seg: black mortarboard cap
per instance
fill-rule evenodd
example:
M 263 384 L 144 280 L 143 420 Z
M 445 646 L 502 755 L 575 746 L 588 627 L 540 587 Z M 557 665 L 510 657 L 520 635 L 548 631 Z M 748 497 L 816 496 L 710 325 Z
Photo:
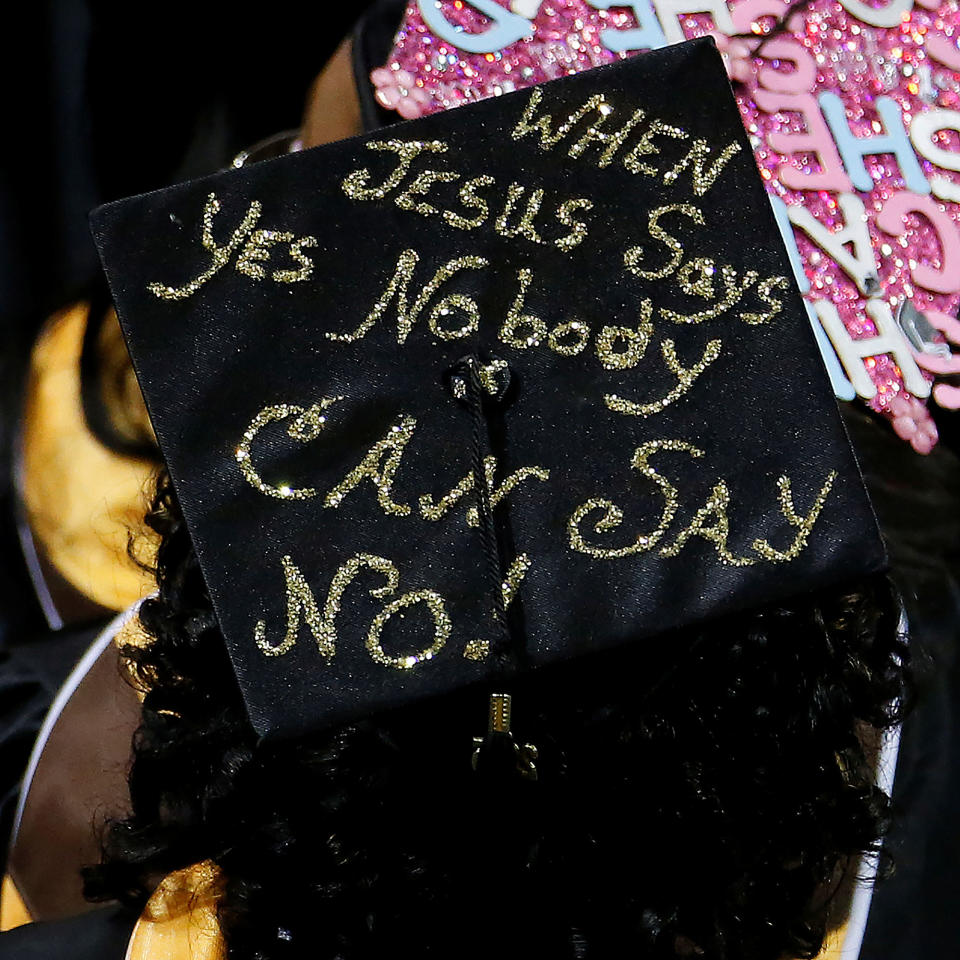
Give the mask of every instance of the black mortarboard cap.
M 516 662 L 533 668 L 653 636 L 694 621 L 775 600 L 876 570 L 885 562 L 874 520 L 714 43 L 701 39 L 372 134 L 104 206 L 92 215 L 95 233 L 141 385 L 191 533 L 253 725 L 264 736 L 288 736 L 471 684 L 504 667 L 503 605 Z M 473 482 L 482 467 L 490 495 Z

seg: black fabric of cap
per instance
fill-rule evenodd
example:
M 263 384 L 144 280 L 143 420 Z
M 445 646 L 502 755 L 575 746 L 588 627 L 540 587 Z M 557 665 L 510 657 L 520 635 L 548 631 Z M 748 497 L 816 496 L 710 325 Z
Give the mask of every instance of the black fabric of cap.
M 288 736 L 475 683 L 496 672 L 499 649 L 525 670 L 656 636 L 672 628 L 880 569 L 884 553 L 851 451 L 718 54 L 711 40 L 699 40 L 291 156 L 109 205 L 94 212 L 94 230 L 155 430 L 170 469 L 253 723 L 265 736 Z M 490 523 L 467 523 L 478 493 L 468 489 L 476 463 L 494 457 Z M 497 586 L 512 579 L 505 627 L 497 623 Z M 394 186 L 388 187 L 405 151 L 417 152 Z M 462 495 L 446 512 L 433 508 L 459 486 Z M 211 244 L 200 244 L 205 209 Z

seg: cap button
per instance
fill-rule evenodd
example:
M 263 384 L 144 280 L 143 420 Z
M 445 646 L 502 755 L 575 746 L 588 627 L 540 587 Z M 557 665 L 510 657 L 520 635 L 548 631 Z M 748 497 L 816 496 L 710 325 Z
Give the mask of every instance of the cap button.
M 459 359 L 451 368 L 448 375 L 448 386 L 454 398 L 460 401 L 467 401 L 469 394 L 468 386 L 471 376 L 474 371 L 484 395 L 500 403 L 509 391 L 511 379 L 511 371 L 507 361 L 492 355 L 485 363 L 473 354 Z

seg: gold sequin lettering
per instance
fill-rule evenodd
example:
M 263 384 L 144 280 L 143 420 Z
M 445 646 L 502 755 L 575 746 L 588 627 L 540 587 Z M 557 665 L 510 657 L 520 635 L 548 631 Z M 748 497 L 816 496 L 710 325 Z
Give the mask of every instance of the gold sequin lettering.
M 309 279 L 313 272 L 314 264 L 312 259 L 303 253 L 304 249 L 317 247 L 317 239 L 311 235 L 295 239 L 288 248 L 290 258 L 300 266 L 295 269 L 286 268 L 274 270 L 272 274 L 274 281 L 282 283 L 298 283 Z
M 653 119 L 638 141 L 623 158 L 623 165 L 629 172 L 649 176 L 655 176 L 658 172 L 656 168 L 650 164 L 639 161 L 640 157 L 660 154 L 660 149 L 654 142 L 655 137 L 664 137 L 675 140 L 686 139 L 689 135 L 681 129 L 658 120 Z
M 489 395 L 494 396 L 499 392 L 498 375 L 509 368 L 506 361 L 501 359 L 495 359 L 485 364 L 481 364 L 478 368 L 478 376 L 482 387 Z
M 213 237 L 213 219 L 221 211 L 221 205 L 215 194 L 211 193 L 208 197 L 203 212 L 202 223 L 201 244 L 211 255 L 211 262 L 209 268 L 179 288 L 156 282 L 149 283 L 146 288 L 160 299 L 171 300 L 186 299 L 195 293 L 228 263 L 231 257 L 254 229 L 259 220 L 262 210 L 261 204 L 256 201 L 251 202 L 241 222 L 225 245 L 218 245 Z
M 392 515 L 406 515 L 410 513 L 409 505 L 395 503 L 391 498 L 392 485 L 405 448 L 413 436 L 417 419 L 404 415 L 400 422 L 392 427 L 384 437 L 373 445 L 360 463 L 335 487 L 327 495 L 324 502 L 325 507 L 338 508 L 346 495 L 360 484 L 365 478 L 370 480 L 376 488 L 378 502 L 385 513 Z
M 451 632 L 451 620 L 446 610 L 443 598 L 433 590 L 417 590 L 403 595 L 390 603 L 375 617 L 371 625 L 366 642 L 366 647 L 372 659 L 378 664 L 400 670 L 409 670 L 421 663 L 432 659 L 444 646 Z M 417 603 L 424 603 L 430 612 L 434 622 L 434 636 L 431 644 L 416 654 L 391 656 L 383 650 L 381 640 L 383 629 L 393 615 Z
M 542 111 L 543 93 L 538 87 L 531 92 L 521 117 L 510 134 L 517 141 L 532 133 L 538 140 L 539 147 L 546 151 L 552 150 L 584 120 L 588 125 L 567 149 L 568 156 L 575 159 L 582 157 L 591 147 L 598 146 L 597 165 L 602 168 L 609 166 L 624 147 L 632 132 L 647 118 L 643 109 L 636 109 L 617 130 L 609 129 L 614 107 L 600 94 L 593 95 L 556 127 L 553 115 Z M 727 145 L 710 164 L 711 149 L 705 140 L 697 138 L 675 166 L 663 173 L 663 183 L 670 184 L 676 183 L 682 172 L 689 168 L 694 192 L 700 197 L 712 187 L 728 163 L 741 149 L 740 143 L 735 141 Z M 631 173 L 655 177 L 660 172 L 654 165 L 641 159 L 662 154 L 662 146 L 657 140 L 690 140 L 690 133 L 656 118 L 651 119 L 631 149 L 623 156 L 622 165 Z
M 544 483 L 550 476 L 550 471 L 539 466 L 521 467 L 505 478 L 499 486 L 494 487 L 494 478 L 497 464 L 495 457 L 487 457 L 484 462 L 486 483 L 488 487 L 490 505 L 493 509 L 520 484 L 528 479 L 537 479 Z M 467 524 L 473 527 L 479 526 L 479 509 L 474 505 L 469 508 L 466 515 Z
M 754 271 L 747 271 L 741 279 L 734 268 L 725 264 L 720 271 L 724 287 L 724 297 L 712 307 L 696 313 L 688 315 L 681 314 L 666 308 L 661 308 L 660 315 L 664 318 L 676 323 L 683 323 L 694 324 L 713 319 L 730 309 L 740 301 L 745 293 L 757 280 L 759 275 Z
M 364 568 L 373 570 L 383 575 L 387 581 L 385 585 L 368 590 L 371 597 L 383 598 L 395 592 L 399 582 L 399 572 L 396 567 L 390 560 L 371 554 L 361 553 L 351 558 L 339 567 L 332 579 L 319 629 L 319 635 L 313 631 L 322 650 L 330 651 L 325 655 L 334 656 L 336 649 L 336 619 L 340 611 L 345 590 Z
M 697 139 L 686 155 L 670 170 L 663 175 L 664 184 L 673 184 L 685 168 L 692 167 L 691 175 L 694 193 L 698 196 L 705 194 L 713 185 L 727 164 L 741 149 L 741 144 L 735 141 L 730 143 L 720 154 L 708 169 L 704 166 L 711 153 L 711 149 L 705 140 Z
M 777 562 L 792 560 L 804 549 L 815 524 L 832 489 L 834 483 L 838 475 L 836 471 L 830 471 L 808 514 L 803 516 L 797 514 L 793 499 L 790 478 L 784 475 L 778 478 L 778 491 L 781 511 L 790 524 L 798 530 L 793 542 L 786 550 L 777 550 L 765 539 L 755 539 L 751 547 L 766 560 Z
M 729 534 L 729 521 L 726 510 L 730 500 L 730 494 L 725 482 L 721 480 L 714 487 L 706 502 L 688 526 L 681 532 L 673 543 L 661 549 L 660 554 L 666 557 L 675 557 L 691 537 L 698 536 L 713 543 L 720 561 L 726 565 L 739 567 L 748 566 L 758 562 L 756 558 L 735 556 L 727 547 L 727 541 Z
M 747 312 L 740 313 L 740 319 L 747 324 L 756 325 L 767 323 L 781 312 L 783 305 L 782 300 L 771 295 L 773 290 L 780 289 L 785 290 L 789 289 L 789 283 L 786 277 L 778 276 L 765 279 L 757 285 L 757 297 L 770 307 L 765 313 Z
M 455 293 L 445 297 L 437 303 L 431 311 L 428 322 L 429 329 L 439 338 L 445 340 L 452 340 L 465 338 L 478 330 L 480 317 L 479 307 L 471 297 L 463 294 Z M 467 318 L 466 323 L 460 327 L 451 329 L 440 325 L 442 320 L 446 324 L 447 318 L 457 310 L 461 311 Z
M 643 299 L 640 306 L 640 323 L 636 328 L 623 326 L 605 326 L 598 335 L 595 346 L 597 355 L 605 369 L 630 369 L 636 365 L 644 355 L 649 341 L 653 334 L 653 326 L 651 321 L 652 305 L 650 299 Z
M 463 655 L 465 659 L 476 661 L 483 660 L 489 653 L 490 645 L 489 640 L 482 638 L 473 638 L 465 646 Z
M 424 216 L 430 216 L 439 213 L 437 208 L 423 200 L 416 200 L 415 198 L 425 196 L 434 184 L 440 182 L 454 182 L 460 178 L 460 174 L 450 171 L 443 171 L 428 169 L 415 176 L 405 190 L 398 194 L 394 202 L 396 206 L 402 209 L 416 212 Z
M 687 442 L 676 440 L 654 440 L 642 444 L 634 453 L 631 466 L 659 487 L 665 501 L 658 524 L 652 531 L 637 537 L 634 543 L 618 548 L 599 547 L 586 541 L 579 527 L 588 514 L 596 510 L 604 510 L 604 515 L 592 525 L 596 533 L 604 533 L 619 526 L 623 519 L 623 511 L 609 499 L 592 498 L 577 508 L 567 523 L 570 548 L 598 559 L 615 559 L 647 551 L 657 544 L 673 520 L 679 505 L 677 489 L 650 465 L 649 460 L 652 455 L 661 450 L 688 452 L 694 458 L 702 457 L 704 452 Z
M 660 268 L 642 269 L 640 265 L 643 259 L 643 247 L 635 246 L 627 249 L 624 255 L 624 264 L 631 273 L 643 279 L 660 279 L 671 275 L 678 267 L 683 256 L 683 248 L 681 242 L 659 225 L 660 218 L 669 213 L 680 213 L 692 219 L 696 224 L 703 226 L 705 222 L 701 210 L 690 204 L 671 204 L 654 209 L 650 214 L 648 220 L 648 230 L 650 235 L 665 245 L 671 252 L 671 258 Z
M 590 329 L 588 325 L 578 320 L 574 320 L 560 323 L 551 330 L 548 336 L 548 344 L 551 350 L 563 356 L 575 356 L 581 353 L 587 346 L 590 335 Z
M 261 477 L 253 463 L 251 453 L 252 445 L 257 435 L 267 424 L 296 415 L 296 419 L 287 430 L 288 436 L 300 442 L 307 442 L 317 438 L 326 421 L 326 410 L 343 397 L 325 397 L 309 408 L 291 404 L 280 404 L 267 407 L 260 411 L 244 432 L 242 440 L 235 453 L 235 458 L 244 477 L 251 486 L 268 496 L 288 500 L 304 500 L 316 496 L 318 491 L 313 488 L 292 488 L 286 484 L 267 484 Z
M 409 288 L 419 257 L 415 250 L 407 249 L 401 253 L 394 271 L 385 289 L 368 315 L 352 333 L 336 333 L 328 331 L 325 335 L 329 339 L 341 342 L 353 342 L 364 337 L 384 314 L 392 301 L 396 298 L 397 320 L 397 342 L 403 345 L 417 319 L 431 298 L 441 286 L 462 270 L 480 269 L 488 265 L 488 260 L 477 256 L 466 256 L 455 258 L 439 268 L 433 277 L 422 289 L 414 302 L 410 304 L 408 298 Z M 461 309 L 466 301 L 459 301 Z
M 697 296 L 711 301 L 716 295 L 713 279 L 716 269 L 715 261 L 709 258 L 694 258 L 681 266 L 677 273 L 677 282 L 681 290 L 689 296 Z
M 266 623 L 262 619 L 256 623 L 254 631 L 255 644 L 264 655 L 272 657 L 285 655 L 295 645 L 299 634 L 302 615 L 317 642 L 319 651 L 323 656 L 330 657 L 334 655 L 334 648 L 325 638 L 323 619 L 317 606 L 316 601 L 305 578 L 289 556 L 283 556 L 282 563 L 285 580 L 287 612 L 287 628 L 284 640 L 274 647 L 266 640 Z
M 522 467 L 511 474 L 498 486 L 494 485 L 497 463 L 496 457 L 488 456 L 484 458 L 484 472 L 489 494 L 491 508 L 495 507 L 521 483 L 529 479 L 548 480 L 550 475 L 549 470 L 538 466 Z M 465 495 L 474 489 L 474 474 L 471 470 L 460 482 L 436 502 L 430 494 L 423 494 L 419 499 L 420 514 L 426 519 L 434 521 L 439 520 L 463 499 Z M 467 509 L 466 520 L 469 526 L 476 527 L 479 523 L 478 507 L 472 506 Z
M 526 553 L 521 553 L 513 560 L 505 574 L 502 586 L 502 592 L 504 607 L 508 609 L 515 597 L 533 562 Z
M 489 205 L 483 197 L 477 195 L 476 191 L 482 187 L 489 186 L 495 183 L 495 178 L 487 174 L 467 180 L 461 187 L 459 193 L 459 198 L 462 204 L 469 209 L 479 211 L 472 219 L 450 210 L 444 211 L 443 217 L 446 222 L 455 227 L 465 230 L 472 230 L 484 223 L 489 215 Z
M 677 379 L 677 385 L 662 398 L 656 401 L 641 404 L 626 399 L 616 394 L 606 394 L 604 400 L 609 409 L 625 415 L 646 416 L 659 412 L 688 392 L 699 376 L 721 355 L 722 342 L 718 339 L 709 341 L 701 358 L 695 365 L 689 368 L 684 368 L 677 357 L 673 339 L 666 339 L 661 342 L 661 349 L 665 363 Z
M 502 592 L 504 607 L 508 608 L 513 601 L 528 571 L 532 565 L 532 561 L 526 553 L 521 553 L 513 560 L 504 576 L 502 587 Z M 490 644 L 488 639 L 480 638 L 474 638 L 467 643 L 462 656 L 467 660 L 478 661 L 483 659 L 489 654 Z
M 235 267 L 238 271 L 254 279 L 261 280 L 265 278 L 267 274 L 263 264 L 268 261 L 271 255 L 271 247 L 279 243 L 286 243 L 296 239 L 293 233 L 264 229 L 257 229 L 252 232 L 237 259 Z
M 603 128 L 614 109 L 601 98 L 595 98 L 595 107 L 599 116 L 590 125 L 573 145 L 568 149 L 568 155 L 572 158 L 579 158 L 589 146 L 595 143 L 602 145 L 609 141 L 609 135 Z
M 521 118 L 511 133 L 512 140 L 518 140 L 530 133 L 538 132 L 540 147 L 545 150 L 550 150 L 569 134 L 578 123 L 590 113 L 595 111 L 598 115 L 598 123 L 602 123 L 611 110 L 601 94 L 593 95 L 553 131 L 553 117 L 545 113 L 535 117 L 536 112 L 542 102 L 543 94 L 539 88 L 534 88 Z M 577 148 L 575 143 L 571 150 Z
M 301 442 L 308 442 L 318 438 L 326 423 L 327 418 L 325 412 L 334 403 L 343 399 L 342 396 L 328 398 L 322 398 L 320 402 L 303 411 L 291 425 L 288 429 L 288 436 Z M 297 412 L 292 406 L 292 412 Z
M 376 186 L 369 186 L 370 172 L 368 168 L 353 171 L 342 182 L 343 192 L 353 200 L 376 200 L 384 198 L 397 187 L 409 171 L 415 159 L 423 153 L 445 153 L 449 147 L 444 141 L 406 141 L 393 139 L 385 141 L 368 141 L 365 146 L 368 150 L 394 153 L 398 156 L 399 162 L 382 183 Z
M 527 200 L 523 213 L 515 226 L 510 226 L 510 219 L 518 202 L 526 191 L 526 187 L 514 182 L 509 185 L 507 197 L 503 211 L 495 222 L 495 230 L 505 237 L 522 236 L 535 243 L 541 244 L 545 242 L 536 229 L 535 220 L 541 206 L 544 195 L 544 190 L 539 188 L 532 191 Z
M 604 168 L 610 165 L 632 131 L 645 117 L 645 110 L 637 109 L 628 120 L 617 132 L 607 136 L 605 147 L 598 162 L 599 167 Z
M 483 189 L 496 185 L 495 177 L 486 174 L 472 177 L 461 184 L 458 195 L 464 210 L 446 209 L 443 203 L 433 203 L 424 199 L 437 183 L 451 183 L 461 180 L 463 174 L 449 170 L 425 169 L 415 174 L 402 186 L 403 181 L 418 150 L 430 148 L 430 143 L 408 150 L 409 144 L 399 141 L 391 141 L 386 144 L 391 148 L 402 146 L 400 165 L 381 187 L 371 191 L 361 184 L 367 171 L 355 171 L 344 182 L 344 188 L 349 195 L 362 199 L 382 198 L 393 192 L 395 206 L 428 217 L 441 217 L 447 224 L 465 231 L 475 230 L 489 220 L 492 202 Z M 493 229 L 502 236 L 510 238 L 519 237 L 539 245 L 550 244 L 567 253 L 581 244 L 588 234 L 588 227 L 580 214 L 593 209 L 594 203 L 588 198 L 556 199 L 554 215 L 559 223 L 568 229 L 565 235 L 548 240 L 542 236 L 537 221 L 543 211 L 546 192 L 541 188 L 529 188 L 515 180 L 507 186 L 499 215 L 493 221 Z M 264 231 L 264 236 L 255 238 L 260 247 L 280 241 L 281 235 L 273 231 Z M 240 269 L 248 270 L 253 255 L 245 260 Z M 367 147 L 378 148 L 376 143 L 371 143 Z
M 426 519 L 433 521 L 438 521 L 448 512 L 469 492 L 474 489 L 474 474 L 471 470 L 467 475 L 446 494 L 436 502 L 430 494 L 423 494 L 419 499 L 419 507 L 421 515 Z M 486 457 L 484 461 L 485 470 L 490 471 L 495 470 L 495 457 Z
M 589 211 L 593 209 L 594 203 L 586 198 L 578 198 L 565 201 L 558 207 L 556 217 L 563 225 L 571 228 L 571 232 L 563 237 L 556 239 L 553 244 L 565 252 L 569 252 L 579 245 L 588 234 L 587 224 L 575 218 L 574 213 L 578 210 Z
M 536 315 L 523 313 L 527 290 L 532 280 L 532 271 L 528 268 L 521 268 L 517 274 L 519 289 L 498 335 L 500 340 L 506 344 L 521 349 L 526 349 L 531 346 L 538 346 L 541 340 L 547 336 L 547 326 L 544 320 Z

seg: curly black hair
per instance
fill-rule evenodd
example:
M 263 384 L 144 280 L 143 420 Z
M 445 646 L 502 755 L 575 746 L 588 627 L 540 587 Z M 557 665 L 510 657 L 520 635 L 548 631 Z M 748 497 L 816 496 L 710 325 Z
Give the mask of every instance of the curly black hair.
M 159 595 L 145 602 L 139 616 L 153 643 L 125 650 L 137 682 L 147 690 L 130 779 L 132 815 L 109 829 L 103 863 L 87 871 L 87 896 L 141 906 L 165 873 L 210 858 L 225 877 L 219 913 L 231 960 L 427 957 L 671 958 L 677 956 L 761 960 L 815 956 L 821 948 L 836 892 L 863 852 L 876 852 L 888 824 L 889 798 L 874 784 L 873 761 L 879 733 L 898 721 L 908 681 L 908 651 L 898 629 L 897 604 L 886 578 L 879 577 L 703 625 L 567 668 L 536 672 L 515 689 L 514 727 L 540 747 L 540 780 L 477 778 L 469 766 L 471 735 L 483 731 L 483 693 L 463 692 L 288 743 L 260 743 L 249 724 L 192 544 L 168 478 L 162 477 L 148 523 L 162 536 L 157 568 Z

